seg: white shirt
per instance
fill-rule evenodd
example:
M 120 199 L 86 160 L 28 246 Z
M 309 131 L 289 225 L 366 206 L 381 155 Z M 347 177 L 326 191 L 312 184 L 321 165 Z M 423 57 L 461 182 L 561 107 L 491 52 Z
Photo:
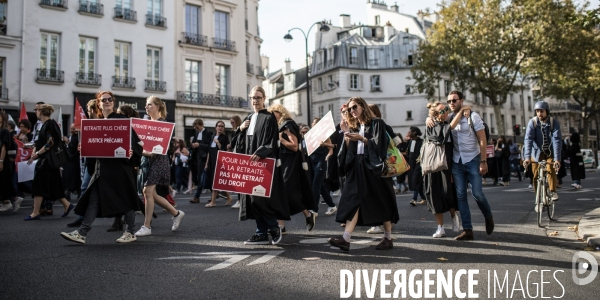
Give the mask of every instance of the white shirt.
M 463 116 L 457 126 L 451 131 L 453 139 L 454 148 L 453 155 L 453 161 L 457 163 L 462 160 L 463 165 L 473 160 L 476 156 L 480 155 L 480 146 L 477 137 L 476 132 L 484 129 L 483 121 L 477 113 L 473 112 L 471 116 L 475 131 L 475 133 L 468 122 L 468 119 Z M 450 117 L 451 120 L 453 118 L 453 114 Z
M 364 144 L 361 139 L 361 141 L 358 141 L 357 152 L 357 154 L 364 154 Z M 364 137 L 364 124 L 361 124 L 361 125 L 360 129 L 359 134 Z
M 258 113 L 254 113 L 251 118 L 249 127 L 248 127 L 246 135 L 253 135 L 255 128 L 257 120 Z
M 33 140 L 34 142 L 37 141 L 39 134 L 39 130 L 42 128 L 40 127 L 44 124 L 39 120 L 35 123 L 33 135 Z
M 206 129 L 204 128 L 203 127 L 202 131 L 199 132 L 197 136 L 197 142 L 203 141 L 202 140 L 203 135 L 202 137 L 202 135 L 204 130 Z

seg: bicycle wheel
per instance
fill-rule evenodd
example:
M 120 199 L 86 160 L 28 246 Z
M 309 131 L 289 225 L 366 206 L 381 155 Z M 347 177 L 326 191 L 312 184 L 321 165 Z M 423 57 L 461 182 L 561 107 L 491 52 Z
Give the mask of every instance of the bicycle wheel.
M 536 201 L 537 217 L 538 225 L 539 227 L 543 227 L 542 225 L 542 221 L 543 207 L 545 194 L 543 184 L 543 182 L 538 181 L 536 192 Z
M 546 182 L 545 197 L 546 195 L 545 199 L 547 208 L 548 216 L 550 220 L 553 220 L 554 214 L 554 206 L 555 204 L 551 197 L 551 194 L 549 190 L 548 184 Z

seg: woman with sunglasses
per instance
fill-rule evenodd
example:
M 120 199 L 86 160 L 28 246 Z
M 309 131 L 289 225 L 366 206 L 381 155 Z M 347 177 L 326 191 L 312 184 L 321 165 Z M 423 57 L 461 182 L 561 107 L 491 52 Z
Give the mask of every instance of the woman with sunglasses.
M 375 249 L 382 250 L 393 249 L 391 232 L 393 223 L 397 223 L 399 218 L 392 178 L 381 178 L 381 162 L 386 160 L 388 139 L 386 135 L 386 125 L 383 120 L 375 118 L 371 110 L 363 99 L 359 97 L 353 97 L 347 102 L 348 112 L 352 115 L 351 119 L 342 121 L 341 128 L 344 132 L 345 139 L 339 152 L 338 159 L 340 170 L 346 177 L 336 217 L 337 222 L 346 224 L 344 233 L 342 237 L 328 239 L 329 244 L 344 251 L 349 251 L 352 232 L 356 226 L 384 226 L 384 237 Z
M 210 146 L 206 164 L 205 168 L 206 178 L 207 185 L 212 192 L 211 196 L 211 200 L 205 207 L 216 207 L 216 199 L 220 191 L 212 190 L 215 168 L 216 170 L 217 156 L 219 151 L 227 151 L 227 145 L 229 144 L 229 140 L 225 133 L 225 123 L 222 121 L 217 121 L 215 129 L 216 133 Z M 231 206 L 232 199 L 229 192 L 223 192 L 227 198 L 227 203 L 226 201 L 225 206 Z
M 131 128 L 131 147 L 129 151 L 129 158 L 95 158 L 95 168 L 90 183 L 80 199 L 75 209 L 75 213 L 83 217 L 82 223 L 77 230 L 69 233 L 63 231 L 60 235 L 68 241 L 84 244 L 92 224 L 97 217 L 105 218 L 125 215 L 127 229 L 120 238 L 115 241 L 119 243 L 127 243 L 135 241 L 135 211 L 140 210 L 140 201 L 137 195 L 135 180 L 134 167 L 139 166 L 141 159 L 142 148 L 139 137 Z M 100 119 L 126 119 L 127 117 L 117 113 L 115 106 L 115 98 L 111 91 L 101 91 L 96 94 L 96 105 L 99 109 L 96 116 Z
M 440 102 L 437 102 L 426 105 L 429 110 L 429 116 L 434 120 L 434 127 L 427 127 L 425 133 L 425 143 L 430 142 L 437 143 L 444 146 L 445 152 L 445 159 L 449 169 L 424 175 L 423 182 L 427 205 L 429 209 L 435 216 L 438 225 L 436 231 L 433 235 L 434 238 L 440 238 L 446 236 L 444 228 L 444 219 L 443 214 L 449 211 L 451 213 L 452 229 L 455 233 L 461 231 L 459 215 L 456 212 L 458 208 L 456 193 L 452 179 L 453 149 L 454 147 L 450 130 L 458 124 L 462 115 L 457 113 L 451 125 L 447 121 L 450 109 Z

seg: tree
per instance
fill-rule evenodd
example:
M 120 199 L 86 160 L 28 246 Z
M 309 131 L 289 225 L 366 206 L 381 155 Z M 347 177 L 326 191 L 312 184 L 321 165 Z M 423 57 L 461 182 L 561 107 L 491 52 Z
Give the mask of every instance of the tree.
M 443 2 L 440 6 L 439 14 L 440 18 L 428 33 L 426 40 L 422 42 L 417 52 L 416 64 L 412 67 L 412 74 L 419 92 L 426 92 L 429 98 L 433 98 L 440 79 L 447 78 L 460 90 L 468 90 L 474 93 L 481 93 L 484 98 L 489 98 L 496 114 L 496 125 L 501 135 L 505 133 L 505 127 L 501 118 L 500 105 L 504 104 L 509 93 L 519 91 L 520 87 L 515 82 L 529 60 L 538 55 L 540 50 L 546 43 L 544 32 L 552 29 L 550 19 L 553 11 L 563 4 L 550 0 L 456 0 L 449 2 Z

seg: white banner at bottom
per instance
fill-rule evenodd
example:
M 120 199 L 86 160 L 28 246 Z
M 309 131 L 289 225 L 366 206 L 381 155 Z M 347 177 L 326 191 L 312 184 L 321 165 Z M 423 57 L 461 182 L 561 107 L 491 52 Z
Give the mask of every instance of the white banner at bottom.
M 26 161 L 22 162 L 18 162 L 18 182 L 24 182 L 33 180 L 34 176 L 35 167 L 38 160 L 34 160 L 29 166 Z

